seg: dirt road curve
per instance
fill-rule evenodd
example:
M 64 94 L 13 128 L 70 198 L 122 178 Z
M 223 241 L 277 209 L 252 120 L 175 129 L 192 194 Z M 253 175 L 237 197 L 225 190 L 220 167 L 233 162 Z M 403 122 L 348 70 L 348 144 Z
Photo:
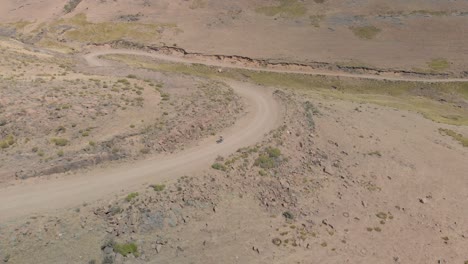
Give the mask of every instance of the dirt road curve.
M 196 171 L 207 170 L 218 155 L 227 155 L 242 147 L 251 145 L 261 140 L 264 134 L 278 126 L 281 118 L 280 107 L 273 98 L 272 91 L 246 83 L 236 82 L 228 82 L 231 86 L 245 101 L 247 113 L 237 121 L 235 125 L 222 132 L 226 142 L 219 144 L 215 143 L 216 138 L 212 137 L 200 142 L 194 147 L 175 154 L 161 155 L 145 160 L 108 169 L 96 169 L 86 173 L 49 180 L 45 179 L 33 179 L 20 184 L 0 189 L 0 222 L 10 221 L 15 218 L 36 213 L 46 213 L 57 209 L 68 208 L 103 198 L 109 197 L 123 189 L 130 190 L 147 183 L 159 183 L 168 179 L 190 174 Z M 106 66 L 106 62 L 99 60 L 98 56 L 103 54 L 98 52 L 85 56 L 90 65 L 95 67 Z M 140 52 L 139 55 L 149 55 Z M 124 50 L 117 53 L 126 53 Z M 130 54 L 136 54 L 133 50 Z
M 454 78 L 432 79 L 425 79 L 418 77 L 398 76 L 365 74 L 351 73 L 338 72 L 322 70 L 307 71 L 303 71 L 279 69 L 258 68 L 252 67 L 246 67 L 243 65 L 238 65 L 216 61 L 205 61 L 168 55 L 157 53 L 150 53 L 142 51 L 121 49 L 104 49 L 100 50 L 94 51 L 84 56 L 86 60 L 90 65 L 101 66 L 108 66 L 110 62 L 103 61 L 98 59 L 99 56 L 114 54 L 125 54 L 147 56 L 166 61 L 178 63 L 187 63 L 191 64 L 196 63 L 211 66 L 231 68 L 252 70 L 253 71 L 258 71 L 282 73 L 292 73 L 312 75 L 316 75 L 351 78 L 380 80 L 401 81 L 421 82 L 428 83 L 453 82 L 468 82 L 468 78 Z

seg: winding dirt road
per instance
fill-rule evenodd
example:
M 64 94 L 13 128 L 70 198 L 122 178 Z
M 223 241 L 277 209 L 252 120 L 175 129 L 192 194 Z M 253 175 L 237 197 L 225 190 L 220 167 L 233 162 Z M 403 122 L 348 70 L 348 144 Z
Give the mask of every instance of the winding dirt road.
M 186 58 L 179 56 L 173 56 L 160 53 L 152 52 L 151 53 L 142 51 L 125 49 L 102 49 L 100 50 L 93 50 L 91 53 L 84 55 L 85 60 L 91 65 L 100 66 L 111 66 L 110 62 L 99 60 L 99 56 L 115 54 L 120 54 L 145 56 L 176 63 L 201 64 L 209 66 L 248 70 L 262 72 L 287 73 L 301 74 L 323 76 L 338 77 L 362 79 L 398 81 L 420 82 L 427 83 L 459 82 L 468 82 L 468 78 L 439 78 L 441 79 L 401 76 L 367 74 L 351 73 L 331 71 L 316 69 L 312 71 L 279 69 L 264 68 L 250 67 L 240 64 L 224 63 L 219 61 L 199 60 L 192 58 Z
M 217 145 L 214 137 L 208 138 L 200 142 L 194 147 L 175 154 L 158 156 L 130 164 L 120 165 L 114 168 L 106 169 L 95 169 L 90 172 L 51 180 L 45 179 L 32 179 L 20 184 L 0 189 L 0 222 L 4 222 L 18 217 L 38 213 L 44 213 L 59 209 L 73 207 L 85 202 L 90 202 L 109 197 L 123 189 L 130 190 L 138 188 L 143 184 L 161 182 L 208 168 L 218 155 L 227 155 L 242 147 L 251 145 L 261 140 L 264 134 L 277 127 L 281 120 L 281 113 L 279 105 L 273 98 L 270 90 L 248 83 L 229 81 L 228 83 L 244 100 L 246 104 L 247 114 L 237 121 L 235 125 L 223 132 L 225 143 Z M 87 54 L 83 57 L 91 67 L 101 67 L 112 66 L 111 62 L 101 60 L 99 56 L 111 54 L 125 54 L 146 56 L 172 62 L 183 63 L 199 63 L 211 66 L 248 69 L 248 70 L 287 73 L 295 73 L 315 75 L 383 80 L 429 82 L 468 82 L 468 79 L 426 79 L 395 76 L 386 76 L 328 72 L 307 72 L 301 71 L 255 68 L 217 62 L 200 61 L 179 57 L 133 50 L 102 49 Z
M 100 199 L 110 197 L 123 189 L 130 190 L 140 188 L 142 184 L 153 183 L 160 183 L 166 180 L 208 169 L 218 155 L 228 155 L 240 148 L 254 144 L 262 139 L 263 135 L 277 127 L 281 119 L 280 107 L 273 97 L 271 90 L 240 82 L 227 82 L 245 101 L 247 113 L 238 120 L 235 125 L 222 132 L 225 139 L 224 144 L 215 144 L 215 137 L 211 137 L 199 142 L 197 146 L 174 154 L 166 155 L 159 155 L 149 159 L 106 169 L 95 169 L 90 172 L 54 179 L 32 179 L 23 183 L 0 189 L 0 222 L 6 222 L 22 216 L 38 213 L 47 213 L 59 209 L 77 206 L 85 202 L 92 202 Z M 97 52 L 86 55 L 86 59 L 91 66 L 96 67 L 108 66 L 108 62 L 103 61 L 98 58 L 103 52 Z M 131 52 L 119 51 L 115 53 L 136 54 L 135 50 Z M 138 52 L 138 55 L 154 56 L 152 54 Z M 114 52 L 107 51 L 106 55 Z

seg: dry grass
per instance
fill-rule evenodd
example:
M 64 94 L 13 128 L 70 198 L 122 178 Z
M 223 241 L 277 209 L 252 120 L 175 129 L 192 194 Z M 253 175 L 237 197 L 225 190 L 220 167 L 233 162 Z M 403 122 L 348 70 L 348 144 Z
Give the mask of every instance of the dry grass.
M 374 39 L 381 31 L 382 30 L 374 26 L 362 26 L 360 27 L 351 27 L 350 29 L 354 34 L 356 36 L 361 39 L 368 40 Z
M 442 135 L 443 134 L 447 135 L 451 137 L 455 140 L 461 143 L 464 147 L 468 147 L 468 137 L 464 137 L 463 135 L 458 133 L 454 131 L 453 130 L 440 128 L 439 131 Z
M 304 5 L 304 4 L 296 0 L 279 0 L 279 4 L 274 6 L 266 6 L 260 7 L 256 9 L 256 12 L 262 14 L 269 16 L 274 16 L 278 15 L 282 17 L 290 18 L 294 18 L 303 16 L 307 13 L 307 9 Z
M 468 125 L 468 109 L 457 107 L 457 100 L 468 100 L 468 83 L 427 83 L 396 81 L 386 81 L 350 78 L 342 78 L 297 74 L 289 74 L 232 69 L 218 73 L 217 68 L 196 64 L 192 65 L 173 63 L 156 63 L 150 60 L 136 56 L 120 55 L 112 55 L 105 58 L 121 61 L 135 67 L 141 67 L 157 71 L 173 72 L 209 78 L 220 79 L 224 78 L 242 80 L 246 78 L 251 82 L 261 85 L 294 89 L 309 93 L 313 93 L 324 97 L 347 100 L 356 102 L 371 103 L 420 113 L 425 117 L 436 122 L 457 125 Z M 446 102 L 439 101 L 437 96 L 447 96 Z M 428 92 L 421 95 L 420 90 Z

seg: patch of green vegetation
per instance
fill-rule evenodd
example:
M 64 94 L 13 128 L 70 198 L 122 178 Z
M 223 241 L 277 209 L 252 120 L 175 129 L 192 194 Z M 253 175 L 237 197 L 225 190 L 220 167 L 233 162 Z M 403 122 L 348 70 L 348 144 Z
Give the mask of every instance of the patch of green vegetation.
M 314 115 L 320 114 L 317 108 L 309 101 L 307 101 L 304 103 L 304 107 L 306 114 L 307 120 L 310 128 L 314 129 L 315 127 Z
M 155 190 L 154 191 L 160 192 L 164 190 L 166 186 L 163 184 L 157 184 L 149 186 L 151 187 Z
M 266 150 L 266 152 L 270 158 L 277 158 L 281 155 L 281 151 L 277 148 L 269 147 Z
M 81 2 L 83 0 L 69 0 L 69 1 L 64 7 L 64 9 L 65 13 L 69 13 L 73 11 Z
M 368 40 L 374 39 L 377 35 L 382 30 L 374 26 L 361 26 L 359 27 L 350 27 L 350 29 L 354 34 L 356 36 L 361 39 Z
M 132 254 L 137 257 L 138 257 L 139 253 L 138 252 L 138 248 L 136 244 L 134 243 L 127 243 L 123 244 L 115 243 L 114 242 L 113 247 L 114 252 L 118 253 L 123 256 L 125 257 L 128 255 Z
M 132 22 L 133 23 L 123 22 L 106 22 L 96 23 L 88 22 L 85 14 L 79 14 L 68 20 L 63 19 L 56 22 L 51 29 L 61 25 L 69 25 L 74 26 L 74 29 L 66 32 L 65 36 L 70 39 L 82 42 L 103 43 L 124 39 L 145 42 L 150 42 L 158 39 L 160 35 L 159 32 L 161 28 L 177 28 L 177 26 L 173 24 L 147 24 Z
M 439 128 L 439 132 L 442 134 L 443 134 L 447 135 L 451 137 L 455 140 L 461 143 L 464 147 L 468 147 L 468 137 L 464 137 L 463 135 L 456 132 L 452 130 L 448 129 Z
M 443 71 L 449 68 L 450 66 L 449 62 L 446 59 L 442 58 L 435 58 L 428 62 L 428 66 L 431 70 L 436 71 Z
M 425 10 L 415 10 L 410 12 L 411 15 L 424 15 L 439 16 L 439 17 L 443 16 L 447 16 L 449 13 L 445 11 L 441 11 Z
M 216 170 L 227 171 L 227 167 L 224 165 L 220 163 L 213 163 L 211 167 Z
M 59 150 L 57 153 L 58 158 L 59 157 L 63 157 L 64 155 L 64 151 L 63 150 Z
M 51 141 L 53 143 L 57 146 L 62 146 L 62 147 L 67 145 L 69 142 L 69 140 L 62 138 L 52 138 Z
M 11 146 L 15 144 L 15 139 L 13 135 L 11 134 L 6 137 L 6 138 L 1 141 L 0 142 L 0 148 L 5 149 L 10 147 Z
M 259 157 L 255 160 L 254 165 L 264 169 L 270 169 L 276 167 L 278 162 L 278 158 L 279 158 L 281 154 L 280 150 L 276 148 L 268 147 L 263 153 L 259 155 Z
M 297 0 L 279 0 L 279 4 L 275 6 L 266 6 L 260 7 L 256 9 L 256 12 L 262 14 L 269 16 L 272 16 L 279 15 L 283 17 L 290 18 L 294 18 L 303 16 L 307 13 L 307 9 L 303 3 Z
M 119 61 L 135 67 L 140 67 L 156 71 L 179 73 L 214 79 L 223 79 L 248 80 L 259 85 L 287 88 L 298 90 L 327 98 L 339 99 L 361 103 L 370 103 L 420 113 L 425 117 L 436 122 L 455 125 L 468 125 L 468 109 L 457 107 L 457 101 L 453 101 L 449 98 L 462 98 L 468 101 L 468 82 L 426 83 L 402 81 L 387 81 L 351 78 L 342 78 L 326 76 L 286 73 L 265 72 L 234 69 L 218 72 L 216 67 L 211 67 L 198 64 L 191 65 L 172 63 L 154 63 L 142 57 L 123 55 L 109 55 L 105 58 Z M 439 101 L 427 94 L 416 93 L 422 89 L 434 94 L 449 95 L 446 103 Z
M 129 194 L 128 194 L 126 198 L 124 199 L 128 202 L 129 202 L 138 196 L 139 196 L 139 193 L 137 192 L 133 192 Z

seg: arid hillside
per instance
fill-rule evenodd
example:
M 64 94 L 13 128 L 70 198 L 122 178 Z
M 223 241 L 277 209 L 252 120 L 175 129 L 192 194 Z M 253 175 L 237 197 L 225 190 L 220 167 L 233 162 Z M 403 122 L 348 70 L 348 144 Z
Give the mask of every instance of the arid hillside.
M 66 50 L 70 47 L 80 50 L 78 43 L 100 43 L 124 39 L 152 45 L 176 45 L 191 51 L 212 54 L 241 55 L 254 58 L 264 58 L 305 62 L 327 62 L 342 65 L 376 68 L 393 68 L 424 72 L 446 72 L 464 75 L 468 68 L 466 61 L 468 36 L 465 31 L 468 20 L 468 3 L 464 1 L 429 1 L 417 0 L 388 2 L 383 0 L 370 1 L 362 0 L 337 1 L 333 0 L 222 1 L 214 0 L 142 0 L 135 1 L 47 0 L 39 2 L 31 0 L 4 0 L 0 12 L 0 34 L 19 37 L 43 46 Z
M 221 0 L 3 0 L 0 4 L 0 262 L 12 264 L 98 264 L 184 263 L 188 264 L 291 263 L 468 264 L 468 44 L 468 1 L 393 0 L 248 0 L 233 1 Z

